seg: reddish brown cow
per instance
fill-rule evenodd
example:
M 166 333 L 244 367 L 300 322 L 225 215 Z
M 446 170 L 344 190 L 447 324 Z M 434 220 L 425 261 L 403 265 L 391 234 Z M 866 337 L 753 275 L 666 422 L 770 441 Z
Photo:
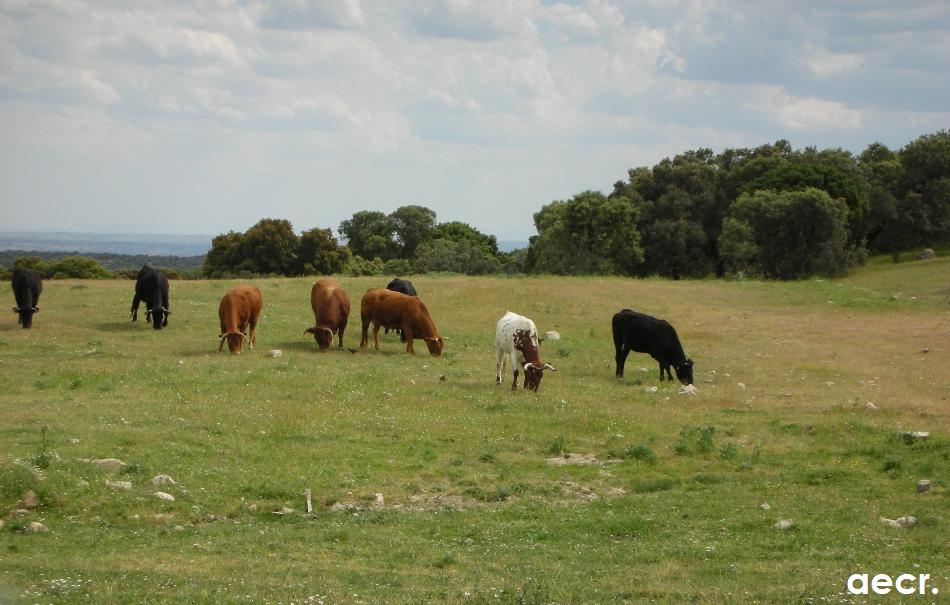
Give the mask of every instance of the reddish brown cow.
M 220 327 L 221 331 L 218 351 L 220 352 L 226 339 L 231 354 L 238 354 L 242 352 L 245 340 L 249 348 L 253 348 L 255 340 L 255 332 L 262 306 L 262 295 L 258 288 L 250 285 L 239 285 L 229 291 L 222 299 L 219 306 Z
M 343 348 L 343 337 L 350 311 L 350 298 L 335 280 L 327 278 L 323 278 L 315 282 L 311 291 L 311 304 L 315 320 L 315 326 L 308 329 L 304 332 L 312 334 L 321 352 L 325 352 L 331 346 L 334 333 L 338 334 L 339 348 Z
M 376 351 L 379 350 L 378 333 L 381 327 L 401 329 L 407 340 L 407 352 L 414 353 L 413 338 L 422 338 L 427 344 L 430 354 L 437 357 L 441 356 L 444 346 L 444 338 L 438 334 L 426 306 L 419 298 L 384 289 L 369 289 L 362 298 L 361 305 L 362 334 L 360 348 L 365 349 L 368 344 L 368 327 L 371 322 L 374 326 L 373 332 Z

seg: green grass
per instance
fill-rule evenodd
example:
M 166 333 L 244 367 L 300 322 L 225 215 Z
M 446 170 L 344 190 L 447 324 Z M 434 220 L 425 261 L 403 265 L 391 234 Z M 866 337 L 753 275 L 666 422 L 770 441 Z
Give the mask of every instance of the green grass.
M 382 352 L 317 351 L 305 328 L 311 325 L 308 279 L 254 280 L 265 296 L 257 349 L 238 357 L 217 353 L 217 302 L 235 282 L 173 282 L 170 326 L 161 332 L 128 320 L 131 282 L 47 282 L 33 331 L 19 331 L 10 312 L 0 326 L 0 603 L 636 603 L 867 602 L 841 593 L 850 573 L 932 573 L 942 596 L 950 593 L 948 388 L 950 384 L 950 262 L 943 256 L 926 262 L 873 263 L 848 278 L 789 283 L 552 278 L 417 277 L 413 280 L 441 332 L 451 338 L 443 358 L 406 354 L 395 336 L 382 337 Z M 695 363 L 698 395 L 678 395 L 676 385 L 658 385 L 655 361 L 632 353 L 623 381 L 615 380 L 609 317 L 623 306 L 670 319 Z M 542 345 L 541 355 L 560 370 L 545 376 L 538 394 L 494 386 L 493 324 L 508 309 L 530 316 L 542 331 L 558 330 L 563 339 Z M 359 296 L 385 279 L 340 278 L 354 303 L 345 345 L 359 343 Z M 129 465 L 113 477 L 83 460 L 116 457 Z M 878 520 L 917 515 L 917 528 L 895 531 Z M 596 463 L 553 465 L 546 460 L 569 453 L 586 454 Z M 17 501 L 31 488 L 42 505 L 25 513 L 16 513 Z M 897 433 L 929 430 L 930 440 L 907 443 Z M 148 480 L 164 472 L 178 484 L 155 487 Z M 919 478 L 933 479 L 931 494 L 914 493 Z M 112 489 L 105 480 L 131 481 L 132 491 Z M 315 514 L 305 515 L 304 490 L 312 492 Z M 46 534 L 25 531 L 33 520 L 48 526 Z M 771 527 L 783 517 L 795 520 L 790 531 Z M 151 496 L 158 489 L 175 495 L 174 503 Z M 7 284 L 0 296 L 13 300 Z

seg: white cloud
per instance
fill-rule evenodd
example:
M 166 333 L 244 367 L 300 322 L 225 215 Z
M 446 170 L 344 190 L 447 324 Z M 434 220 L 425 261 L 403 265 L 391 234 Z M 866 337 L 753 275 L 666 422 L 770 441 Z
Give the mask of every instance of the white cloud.
M 744 105 L 749 109 L 769 115 L 785 127 L 797 130 L 821 128 L 844 129 L 856 129 L 862 126 L 862 112 L 839 103 L 815 98 L 801 98 L 791 95 L 781 87 L 751 87 L 752 99 Z
M 194 212 L 176 231 L 213 231 L 238 225 L 218 225 L 221 198 L 240 206 L 253 223 L 265 197 L 269 209 L 331 226 L 361 207 L 387 209 L 414 201 L 432 205 L 445 220 L 471 215 L 479 227 L 506 237 L 526 236 L 531 214 L 545 202 L 591 188 L 607 188 L 628 169 L 693 147 L 751 146 L 787 137 L 795 144 L 842 145 L 880 140 L 894 146 L 947 123 L 941 108 L 950 92 L 945 72 L 946 38 L 937 25 L 945 10 L 903 12 L 896 3 L 865 14 L 861 6 L 831 7 L 776 2 L 753 10 L 728 0 L 584 0 L 546 4 L 538 0 L 387 0 L 361 4 L 358 0 L 153 2 L 121 4 L 95 0 L 0 2 L 0 154 L 6 195 L 55 206 L 79 191 L 95 192 L 102 200 L 102 221 L 110 219 L 140 181 L 158 183 Z M 66 186 L 51 178 L 27 180 L 45 169 L 39 158 L 56 154 L 64 166 L 83 165 Z M 523 214 L 517 234 L 509 222 L 489 222 L 513 209 Z M 323 194 L 337 201 L 313 212 L 313 199 Z M 488 199 L 500 212 L 473 211 Z M 907 109 L 907 98 L 929 102 Z

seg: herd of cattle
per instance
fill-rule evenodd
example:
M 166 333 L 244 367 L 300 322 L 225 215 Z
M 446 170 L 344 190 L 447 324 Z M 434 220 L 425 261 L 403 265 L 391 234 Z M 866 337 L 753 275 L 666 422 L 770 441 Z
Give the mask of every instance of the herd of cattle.
M 438 333 L 427 308 L 409 281 L 396 278 L 385 288 L 371 288 L 362 296 L 360 307 L 362 329 L 360 349 L 368 347 L 368 328 L 372 324 L 375 349 L 379 350 L 379 329 L 397 330 L 409 353 L 414 353 L 413 342 L 417 339 L 424 341 L 431 355 L 441 357 L 446 339 Z M 659 363 L 660 379 L 672 381 L 671 366 L 680 382 L 687 385 L 693 383 L 693 362 L 685 355 L 675 329 L 666 321 L 627 309 L 623 309 L 612 317 L 612 330 L 616 353 L 616 377 L 622 378 L 625 361 L 630 351 L 647 353 Z M 545 371 L 557 372 L 553 366 L 540 360 L 538 330 L 531 319 L 509 311 L 496 324 L 495 344 L 496 356 L 496 384 L 500 385 L 506 365 L 511 367 L 513 389 L 517 388 L 519 371 L 524 373 L 523 388 L 537 391 Z M 230 353 L 241 353 L 244 347 L 253 348 L 263 302 L 260 290 L 252 285 L 239 285 L 226 292 L 219 305 L 220 333 L 219 352 L 227 341 Z M 315 324 L 303 333 L 313 335 L 320 351 L 324 352 L 331 348 L 334 334 L 341 349 L 350 311 L 350 299 L 343 289 L 334 279 L 322 278 L 313 283 L 310 300 Z M 147 320 L 157 330 L 167 326 L 169 313 L 169 280 L 159 271 L 147 265 L 138 272 L 130 319 L 136 321 L 140 301 L 145 303 Z M 37 312 L 43 282 L 38 275 L 25 268 L 16 268 L 11 277 L 20 325 L 25 329 L 32 328 L 33 315 Z

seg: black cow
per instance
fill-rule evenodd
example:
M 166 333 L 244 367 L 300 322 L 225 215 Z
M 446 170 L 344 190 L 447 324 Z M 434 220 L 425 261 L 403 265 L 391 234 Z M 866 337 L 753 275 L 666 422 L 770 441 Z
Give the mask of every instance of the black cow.
M 612 317 L 612 328 L 616 351 L 616 377 L 622 377 L 625 360 L 631 350 L 648 354 L 660 363 L 660 380 L 664 380 L 664 371 L 669 381 L 674 380 L 670 371 L 670 365 L 674 368 L 678 379 L 685 385 L 693 384 L 693 361 L 687 358 L 674 328 L 667 321 L 627 309 L 623 309 Z
M 167 317 L 170 313 L 169 308 L 169 299 L 168 295 L 169 289 L 168 279 L 161 272 L 146 264 L 138 273 L 135 288 L 135 293 L 131 308 L 131 320 L 136 321 L 140 301 L 144 301 L 147 310 L 146 315 L 146 321 L 151 321 L 155 330 L 167 326 Z
M 412 296 L 418 296 L 416 291 L 411 281 L 396 277 L 387 285 L 387 289 L 393 291 Z M 402 342 L 406 342 L 406 338 L 397 327 L 394 331 L 400 334 L 400 339 Z M 389 334 L 389 328 L 385 328 L 385 333 Z
M 417 293 L 411 281 L 402 279 L 397 277 L 392 280 L 387 286 L 387 289 L 411 296 L 417 296 Z
M 32 325 L 33 315 L 39 311 L 38 304 L 39 298 L 42 291 L 42 281 L 40 277 L 28 269 L 19 266 L 12 273 L 12 283 L 16 304 L 12 311 L 19 313 L 18 323 L 25 329 L 30 329 Z

